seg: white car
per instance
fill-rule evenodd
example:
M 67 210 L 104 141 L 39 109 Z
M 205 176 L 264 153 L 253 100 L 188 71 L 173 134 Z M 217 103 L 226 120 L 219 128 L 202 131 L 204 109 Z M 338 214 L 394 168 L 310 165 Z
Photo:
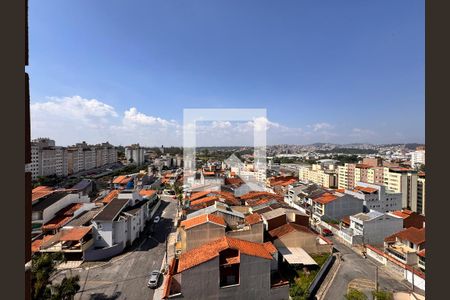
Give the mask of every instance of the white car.
M 149 280 L 147 284 L 149 288 L 153 288 L 153 289 L 157 287 L 158 286 L 158 282 L 161 275 L 161 274 L 157 269 L 150 274 L 150 276 Z
M 160 220 L 160 216 L 156 216 L 153 221 L 154 223 L 158 223 Z

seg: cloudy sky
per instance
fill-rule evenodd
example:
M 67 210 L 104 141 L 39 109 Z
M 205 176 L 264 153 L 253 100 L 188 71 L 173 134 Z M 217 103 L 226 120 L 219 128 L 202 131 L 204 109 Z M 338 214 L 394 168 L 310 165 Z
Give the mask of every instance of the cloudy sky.
M 138 142 L 144 145 L 182 145 L 183 108 L 267 108 L 267 140 L 269 144 L 305 144 L 317 142 L 349 143 L 356 142 L 386 143 L 403 142 L 424 142 L 424 0 L 370 1 L 284 1 L 280 4 L 273 1 L 199 1 L 105 1 L 69 1 L 44 0 L 30 2 L 30 66 L 26 68 L 30 75 L 32 137 L 51 137 L 61 146 L 84 140 L 91 143 L 105 141 L 123 145 Z M 211 145 L 237 145 L 252 144 L 252 122 L 222 122 L 205 122 L 198 129 L 198 142 Z

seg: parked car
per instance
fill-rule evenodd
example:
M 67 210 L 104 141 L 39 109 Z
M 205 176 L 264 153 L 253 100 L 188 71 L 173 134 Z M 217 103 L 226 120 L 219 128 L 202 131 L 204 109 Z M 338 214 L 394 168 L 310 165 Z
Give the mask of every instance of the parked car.
M 160 216 L 156 216 L 153 221 L 154 223 L 158 223 L 160 220 Z
M 324 228 L 322 230 L 322 235 L 325 236 L 333 236 L 333 234 L 331 230 Z
M 148 287 L 153 289 L 157 287 L 158 285 L 159 279 L 161 275 L 161 272 L 157 270 L 155 270 L 151 272 L 150 277 L 147 284 L 148 286 Z

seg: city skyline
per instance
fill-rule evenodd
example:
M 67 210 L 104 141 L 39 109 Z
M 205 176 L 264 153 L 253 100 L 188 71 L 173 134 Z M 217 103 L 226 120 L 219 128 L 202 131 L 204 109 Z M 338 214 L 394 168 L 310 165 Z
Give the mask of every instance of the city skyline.
M 26 68 L 30 75 L 32 137 L 49 136 L 65 146 L 83 140 L 92 143 L 103 141 L 124 145 L 138 142 L 150 146 L 182 146 L 182 116 L 184 108 L 267 108 L 268 144 L 355 143 L 424 143 L 424 1 L 362 3 L 356 2 L 318 4 L 292 2 L 276 7 L 267 2 L 240 3 L 240 11 L 231 4 L 222 3 L 214 6 L 202 1 L 193 2 L 189 5 L 155 1 L 126 7 L 115 2 L 108 2 L 108 9 L 104 10 L 101 1 L 94 3 L 83 1 L 72 3 L 48 1 L 41 3 L 30 3 L 30 66 Z M 218 131 L 229 132 L 229 124 L 223 123 L 210 127 L 218 141 L 226 142 L 226 135 L 218 137 Z M 235 145 L 250 143 L 246 137 L 239 139 L 240 135 L 233 135 Z

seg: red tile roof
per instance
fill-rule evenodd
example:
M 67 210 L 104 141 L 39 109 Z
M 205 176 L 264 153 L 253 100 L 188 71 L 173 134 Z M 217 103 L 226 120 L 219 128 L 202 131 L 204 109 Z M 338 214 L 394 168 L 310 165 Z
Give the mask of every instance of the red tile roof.
M 348 216 L 346 216 L 342 218 L 341 221 L 346 224 L 350 225 L 350 217 Z
M 201 192 L 197 192 L 192 194 L 191 195 L 189 199 L 191 201 L 204 197 L 210 193 L 212 192 L 210 191 L 199 191 Z
M 181 254 L 179 259 L 177 272 L 179 273 L 196 266 L 218 257 L 220 252 L 227 249 L 233 249 L 250 256 L 260 257 L 265 259 L 272 260 L 272 256 L 264 244 L 251 242 L 228 237 L 224 237 L 217 240 L 203 245 Z
M 263 245 L 270 254 L 272 254 L 272 255 L 278 251 L 274 245 L 273 246 L 272 242 L 267 242 L 263 243 Z
M 367 164 L 356 164 L 356 168 L 362 168 L 367 169 L 372 168 L 372 166 Z
M 192 206 L 196 206 L 202 204 L 212 203 L 220 199 L 219 198 L 218 196 L 208 196 L 210 197 L 205 197 L 197 200 L 191 201 L 190 204 Z
M 314 202 L 317 202 L 321 204 L 327 204 L 337 199 L 338 199 L 338 197 L 330 193 L 325 193 L 320 196 L 320 197 L 313 199 Z
M 402 240 L 406 240 L 413 243 L 414 244 L 419 245 L 425 243 L 425 229 L 423 228 L 419 229 L 414 227 L 410 227 L 408 228 L 403 230 L 385 238 L 386 243 L 387 242 L 392 241 L 395 239 L 393 238 L 398 238 Z
M 32 190 L 32 202 L 33 202 L 41 198 L 51 194 L 55 191 L 54 190 L 52 187 L 44 186 L 38 186 Z
M 91 227 L 73 227 L 73 228 L 66 230 L 61 231 L 62 234 L 59 238 L 60 241 L 78 241 L 80 240 L 91 231 Z
M 43 240 L 41 239 L 36 239 L 38 240 L 34 240 L 31 245 L 31 249 L 32 253 L 38 252 L 40 249 L 41 244 L 42 246 Z
M 241 196 L 240 195 L 240 199 L 245 200 L 264 197 L 268 198 L 283 199 L 283 197 L 274 193 L 266 192 L 265 192 L 254 191 L 250 192 Z
M 226 223 L 224 219 L 222 217 L 211 214 L 204 214 L 182 221 L 180 225 L 180 226 L 186 228 L 184 229 L 189 229 L 196 226 L 209 222 L 226 227 Z
M 256 212 L 254 213 L 249 215 L 245 217 L 245 222 L 250 225 L 256 224 L 260 222 L 262 222 L 262 220 L 261 216 L 257 213 Z
M 139 193 L 142 197 L 150 197 L 154 195 L 154 193 L 155 195 L 157 191 L 155 190 L 140 190 Z
M 269 234 L 274 238 L 278 238 L 295 231 L 308 233 L 315 234 L 315 233 L 308 228 L 304 226 L 293 223 L 288 223 L 269 231 Z
M 374 193 L 378 191 L 377 189 L 369 187 L 355 186 L 355 190 L 357 190 L 368 193 Z
M 134 179 L 131 177 L 126 176 L 128 175 L 121 175 L 117 177 L 113 180 L 114 185 L 115 184 L 126 184 L 132 180 Z
M 243 181 L 239 178 L 225 178 L 225 184 L 228 185 L 239 185 L 243 184 Z
M 117 197 L 119 193 L 119 191 L 118 190 L 114 190 L 112 191 L 101 200 L 102 203 L 107 204 Z

